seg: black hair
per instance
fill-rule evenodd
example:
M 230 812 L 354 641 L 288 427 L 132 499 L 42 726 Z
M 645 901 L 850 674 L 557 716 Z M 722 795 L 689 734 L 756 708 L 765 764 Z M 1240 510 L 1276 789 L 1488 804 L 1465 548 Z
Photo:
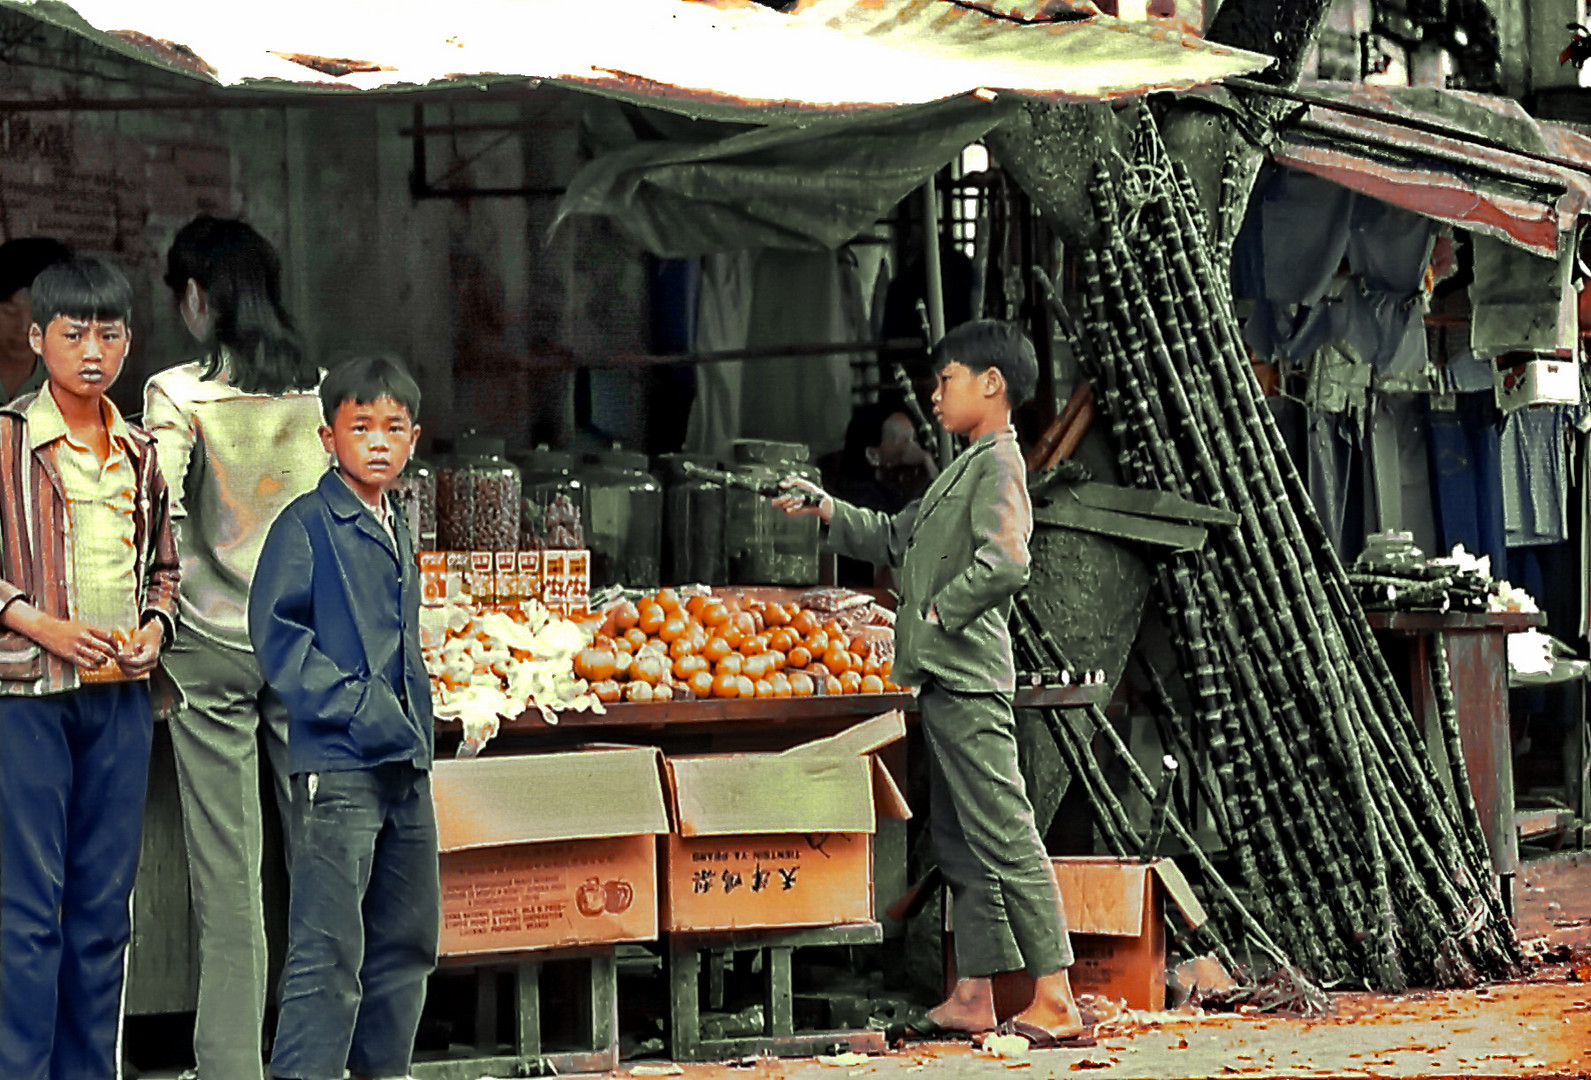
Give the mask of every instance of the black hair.
M 1017 324 L 998 320 L 981 319 L 964 322 L 947 333 L 935 349 L 934 368 L 936 374 L 950 363 L 960 363 L 977 375 L 990 368 L 997 369 L 1004 378 L 1008 403 L 1014 410 L 1032 398 L 1038 379 L 1037 357 L 1032 343 Z
M 181 304 L 189 279 L 204 289 L 214 319 L 213 336 L 203 378 L 214 379 L 225 369 L 233 386 L 244 392 L 274 394 L 314 388 L 320 376 L 317 367 L 306 357 L 298 333 L 281 302 L 280 261 L 273 246 L 244 221 L 200 215 L 179 230 L 168 251 L 164 280 Z
M 371 403 L 383 397 L 389 397 L 407 409 L 411 422 L 418 420 L 421 395 L 418 385 L 402 364 L 392 358 L 381 356 L 369 356 L 350 359 L 333 367 L 321 383 L 319 392 L 325 423 L 331 425 L 341 404 L 350 401 L 361 404 Z
M 31 321 L 44 331 L 57 316 L 103 322 L 130 321 L 132 302 L 132 287 L 123 272 L 109 261 L 95 257 L 76 257 L 46 268 L 31 283 Z
M 70 248 L 57 240 L 41 237 L 28 237 L 9 240 L 0 245 L 0 303 L 10 299 L 20 290 L 29 288 L 38 274 L 48 267 L 71 259 L 73 254 Z
M 906 412 L 904 394 L 892 388 L 884 388 L 877 401 L 856 406 L 848 423 L 844 439 L 840 467 L 850 475 L 868 476 L 873 466 L 867 459 L 867 451 L 879 446 L 882 441 L 886 422 L 893 414 Z

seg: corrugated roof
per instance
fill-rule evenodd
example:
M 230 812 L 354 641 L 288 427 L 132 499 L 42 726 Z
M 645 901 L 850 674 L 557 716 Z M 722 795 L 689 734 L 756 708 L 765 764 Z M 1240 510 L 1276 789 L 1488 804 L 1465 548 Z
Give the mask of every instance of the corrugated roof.
M 744 0 L 275 0 L 265 6 L 190 0 L 0 0 L 1 4 L 99 40 L 130 55 L 219 86 L 291 91 L 428 87 L 470 79 L 535 78 L 682 104 L 749 106 L 766 111 L 850 110 L 929 102 L 988 88 L 1053 99 L 1102 99 L 1161 89 L 1185 89 L 1265 67 L 1270 58 L 1209 43 L 1160 25 L 1096 16 L 1080 21 L 1030 23 L 945 0 L 805 0 L 788 15 Z
M 1304 94 L 1308 102 L 1284 131 L 1272 153 L 1275 160 L 1412 211 L 1502 239 L 1542 255 L 1556 255 L 1561 239 L 1591 207 L 1591 140 L 1566 126 L 1535 120 L 1511 99 L 1436 89 L 1314 86 Z

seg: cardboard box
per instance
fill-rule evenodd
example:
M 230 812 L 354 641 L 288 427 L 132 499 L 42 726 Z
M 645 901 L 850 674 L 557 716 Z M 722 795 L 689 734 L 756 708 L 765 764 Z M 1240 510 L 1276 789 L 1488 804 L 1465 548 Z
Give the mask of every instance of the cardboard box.
M 1166 948 L 1164 915 L 1169 898 L 1192 929 L 1202 925 L 1208 917 L 1179 868 L 1171 859 L 1161 858 L 1148 862 L 1104 856 L 1052 858 L 1062 909 L 1075 958 L 1069 977 L 1073 993 L 1099 995 L 1120 1001 L 1135 1010 L 1160 1011 L 1166 1007 Z M 1003 1018 L 1023 1009 L 1032 998 L 1033 981 L 1022 972 L 1009 972 L 995 977 L 996 1013 Z M 947 961 L 947 984 L 954 982 L 953 963 Z M 953 937 L 947 932 L 947 958 L 953 956 Z M 946 918 L 950 919 L 951 904 L 946 904 Z
M 432 779 L 440 840 L 443 911 L 441 950 L 445 956 L 655 940 L 658 930 L 657 835 L 669 830 L 656 748 L 602 747 L 573 752 L 436 762 Z
M 838 925 L 874 920 L 872 841 L 878 815 L 904 819 L 910 812 L 888 771 L 871 753 L 904 735 L 904 717 L 898 710 L 866 721 L 836 736 L 807 743 L 784 752 L 667 758 L 666 775 L 674 828 L 664 842 L 662 927 L 675 932 Z
M 518 551 L 497 551 L 493 553 L 494 602 L 498 604 L 516 604 L 525 598 L 518 569 Z
M 1494 369 L 1494 390 L 1498 408 L 1505 413 L 1535 405 L 1578 405 L 1581 401 L 1581 381 L 1578 363 L 1573 358 L 1540 357 Z
M 564 594 L 567 575 L 567 551 L 549 549 L 542 552 L 541 567 L 541 601 L 551 614 L 562 616 L 568 612 Z
M 522 550 L 516 553 L 516 564 L 519 581 L 519 590 L 524 599 L 542 600 L 542 553 L 537 550 Z
M 563 590 L 566 613 L 572 618 L 589 614 L 590 573 L 590 551 L 586 549 L 571 549 L 566 553 L 564 586 Z

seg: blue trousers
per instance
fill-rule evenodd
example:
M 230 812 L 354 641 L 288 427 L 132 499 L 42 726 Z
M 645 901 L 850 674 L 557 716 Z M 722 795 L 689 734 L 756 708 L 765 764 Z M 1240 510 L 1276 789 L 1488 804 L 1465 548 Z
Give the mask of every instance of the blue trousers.
M 294 836 L 289 907 L 288 950 L 282 981 L 271 1074 L 283 1080 L 341 1080 L 345 1071 L 382 1077 L 407 1076 L 429 975 L 437 962 L 441 914 L 438 838 L 428 772 L 401 761 L 361 770 L 295 775 L 292 779 Z
M 0 696 L 0 1076 L 8 1080 L 108 1080 L 118 1072 L 117 1049 L 126 953 L 131 931 L 130 898 L 137 869 L 152 732 L 147 682 L 98 684 L 43 697 Z

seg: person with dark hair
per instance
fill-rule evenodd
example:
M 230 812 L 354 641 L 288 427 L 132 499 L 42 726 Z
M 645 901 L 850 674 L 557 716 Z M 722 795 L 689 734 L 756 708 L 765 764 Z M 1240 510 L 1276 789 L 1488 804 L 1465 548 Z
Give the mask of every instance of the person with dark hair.
M 1036 1048 L 1086 1039 L 1067 974 L 1074 957 L 1059 906 L 1058 888 L 1020 775 L 1013 703 L 1015 675 L 1008 621 L 1014 596 L 1028 581 L 1032 513 L 1023 461 L 1010 413 L 1031 395 L 1039 374 L 1033 347 L 1017 327 L 985 319 L 961 325 L 947 334 L 935 352 L 934 412 L 948 432 L 967 435 L 973 443 L 936 479 L 922 499 L 894 515 L 854 507 L 795 477 L 781 483 L 805 493 L 780 496 L 774 502 L 788 513 L 820 515 L 830 549 L 896 568 L 899 585 L 893 681 L 917 688 L 922 728 L 930 750 L 930 829 L 940 868 L 953 894 L 957 981 L 950 995 L 914 1025 L 921 1035 L 984 1032 L 996 1027 L 992 976 L 1021 968 L 1035 979 L 1034 998 L 1000 1030 L 1023 1035 Z
M 131 931 L 130 899 L 138 862 L 153 727 L 147 680 L 174 628 L 179 569 L 165 484 L 150 435 L 125 420 L 107 394 L 122 369 L 130 344 L 131 287 L 122 272 L 104 261 L 84 257 L 47 267 L 32 283 L 30 341 L 49 372 L 46 387 L 0 408 L 0 479 L 8 496 L 0 502 L 0 1033 L 0 1076 L 13 1080 L 116 1076 L 126 951 Z
M 283 506 L 314 487 L 329 463 L 319 435 L 318 369 L 307 360 L 281 301 L 278 259 L 270 244 L 244 222 L 201 216 L 182 228 L 168 251 L 166 279 L 184 323 L 202 348 L 203 357 L 156 373 L 145 385 L 143 421 L 157 442 L 161 467 L 170 489 L 182 563 L 178 632 L 162 663 L 183 696 L 170 721 L 189 870 L 190 891 L 198 925 L 198 996 L 194 1032 L 195 1071 L 202 1080 L 263 1080 L 263 1026 L 268 980 L 262 877 L 264 830 L 259 778 L 262 742 L 283 824 L 289 820 L 287 712 L 265 681 L 249 640 L 245 616 L 247 595 L 267 530 Z M 284 829 L 290 856 L 292 831 Z
M 11 239 L 0 245 L 0 400 L 7 401 L 42 388 L 47 379 L 45 367 L 29 343 L 29 328 L 32 324 L 31 285 L 39 273 L 50 266 L 67 261 L 73 256 L 71 250 L 59 241 L 41 237 Z
M 418 567 L 407 520 L 389 495 L 418 438 L 419 387 L 396 361 L 361 357 L 334 368 L 322 382 L 323 442 L 337 462 L 315 488 L 286 507 L 269 530 L 249 598 L 248 625 L 262 671 L 289 711 L 294 830 L 288 938 L 271 1072 L 280 1079 L 407 1076 L 429 975 L 437 963 L 441 916 L 438 839 L 429 778 L 433 748 L 430 684 L 420 652 Z

